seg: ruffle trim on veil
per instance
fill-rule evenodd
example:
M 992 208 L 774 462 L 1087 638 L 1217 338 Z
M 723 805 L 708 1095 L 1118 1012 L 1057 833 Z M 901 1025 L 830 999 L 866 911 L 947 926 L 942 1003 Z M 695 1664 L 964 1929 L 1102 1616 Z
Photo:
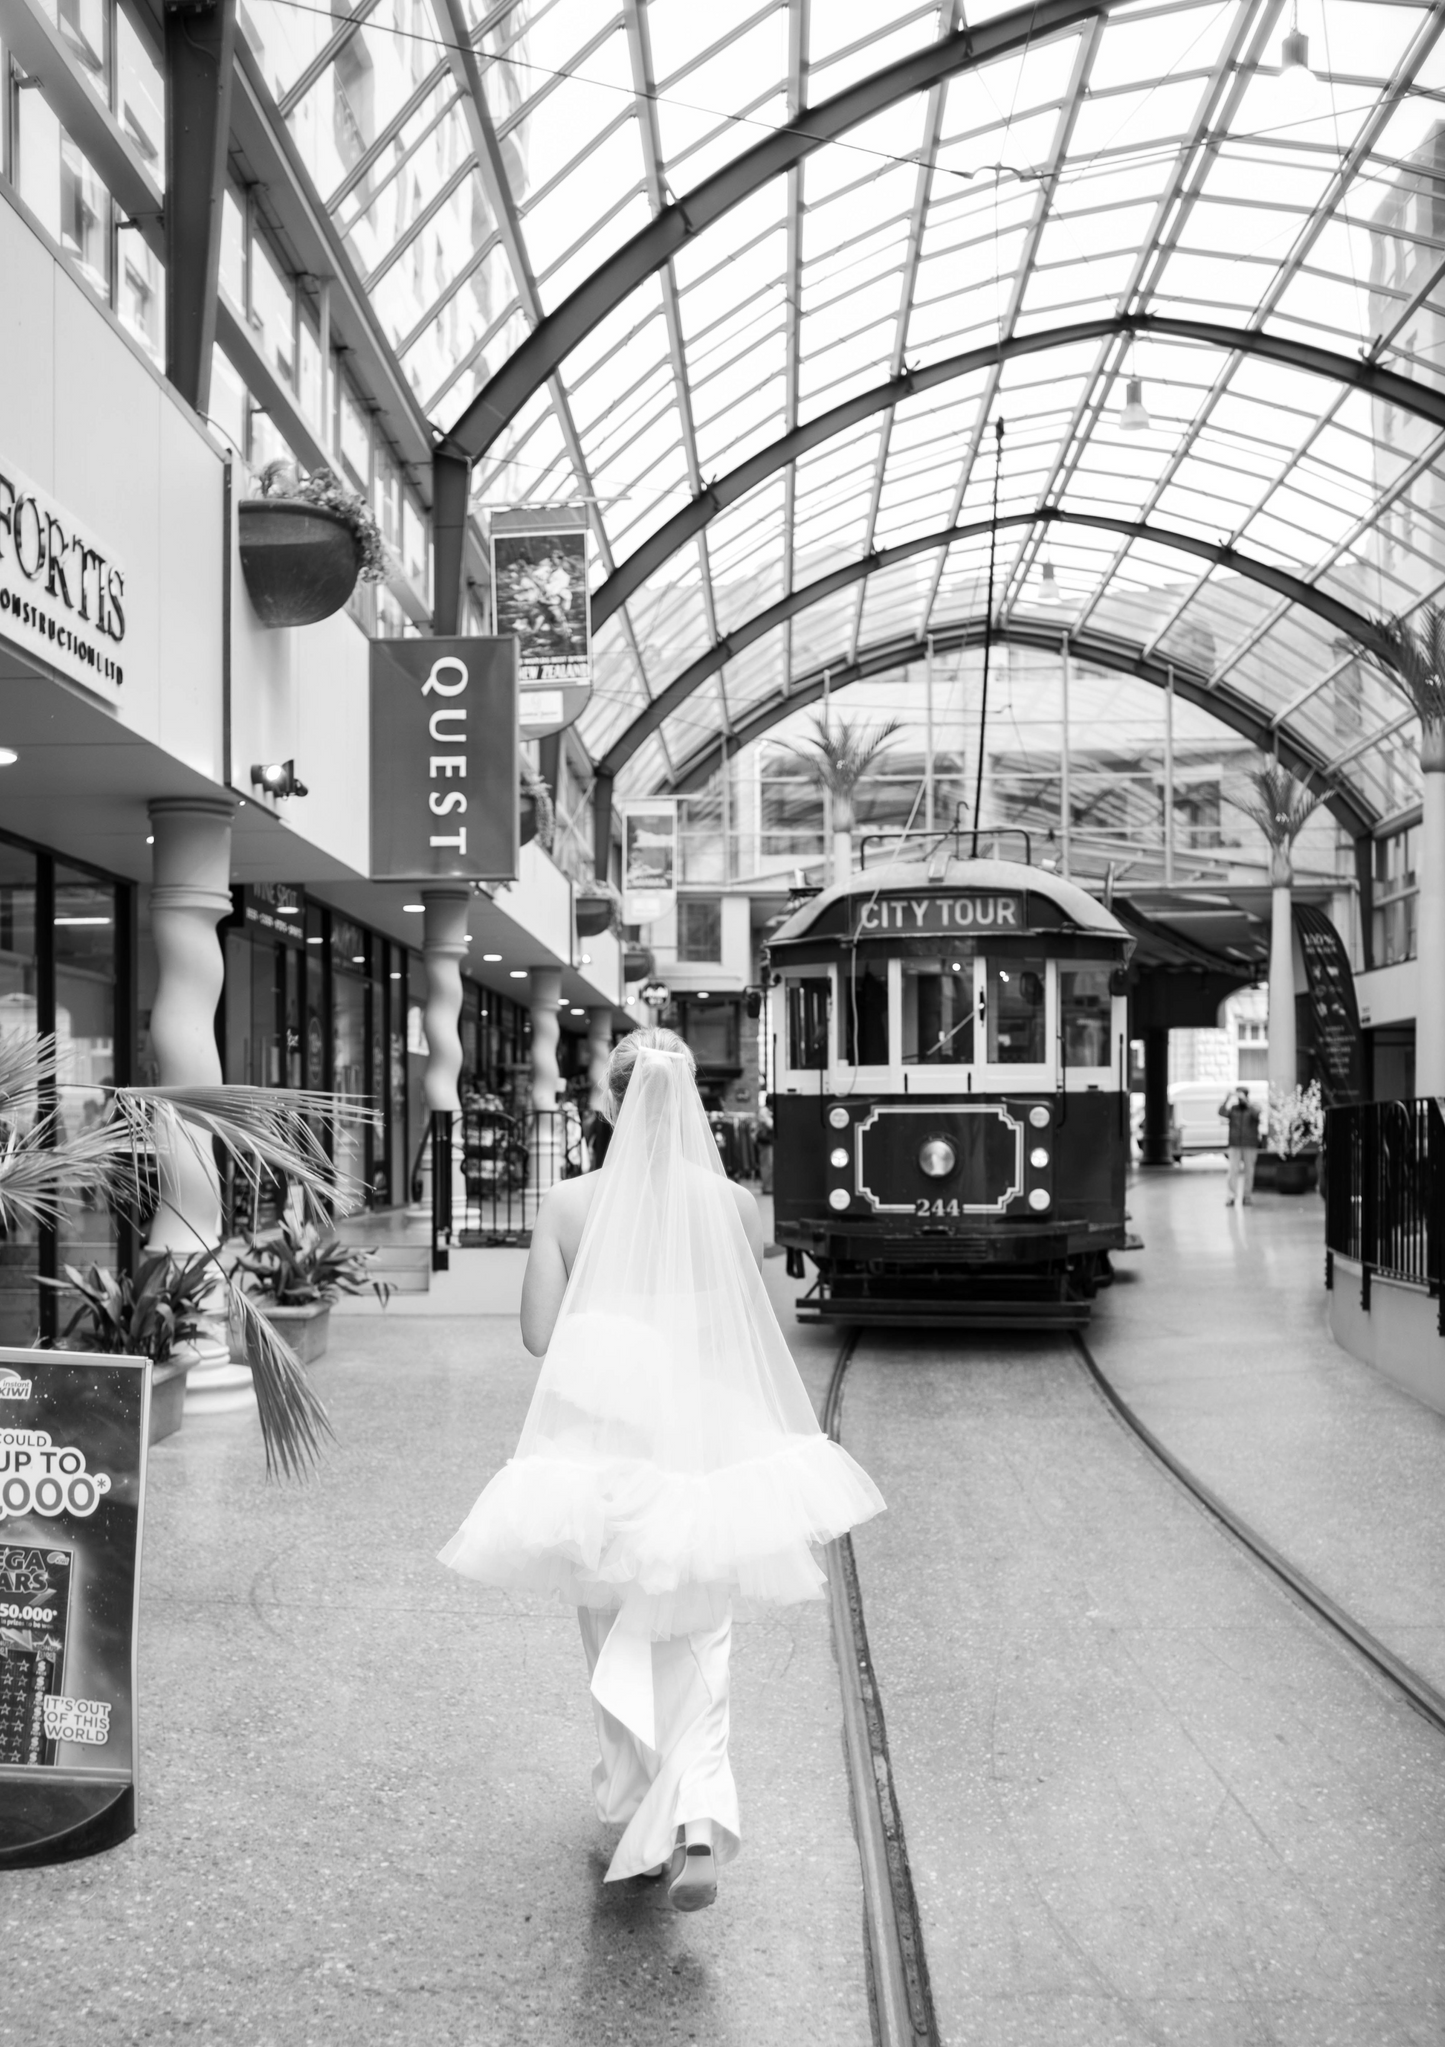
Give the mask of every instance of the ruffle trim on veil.
M 542 1452 L 512 1459 L 489 1483 L 461 1527 L 439 1554 L 440 1562 L 489 1587 L 558 1595 L 574 1606 L 647 1610 L 648 1631 L 659 1638 L 712 1625 L 731 1596 L 774 1605 L 821 1598 L 827 1581 L 811 1551 L 881 1512 L 884 1502 L 872 1480 L 840 1446 L 821 1434 L 792 1436 L 777 1452 L 703 1473 L 667 1471 L 642 1459 L 592 1461 Z

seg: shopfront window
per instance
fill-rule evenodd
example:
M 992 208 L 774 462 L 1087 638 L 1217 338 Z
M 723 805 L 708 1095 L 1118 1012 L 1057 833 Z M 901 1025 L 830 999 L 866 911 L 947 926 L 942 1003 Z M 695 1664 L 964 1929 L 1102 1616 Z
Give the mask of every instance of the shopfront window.
M 905 1063 L 964 1065 L 973 1064 L 975 1039 L 974 969 L 972 959 L 947 957 L 902 961 L 902 1011 L 903 1059 Z
M 34 854 L 0 842 L 0 1054 L 8 1055 L 31 1046 L 38 1032 L 37 865 Z M 0 1341 L 13 1346 L 32 1342 L 37 1324 L 37 1288 L 34 1280 L 39 1268 L 39 1232 L 33 1224 L 17 1222 L 0 1225 Z M 27 1113 L 26 1126 L 34 1119 Z
M 1060 969 L 1060 996 L 1065 1063 L 1070 1068 L 1084 1067 L 1101 1068 L 1110 1065 L 1110 1023 L 1111 1019 L 1110 970 L 1103 966 Z
M 107 1090 L 116 1081 L 117 888 L 61 866 L 55 872 L 53 939 L 56 1033 L 60 1089 L 57 1111 L 59 1124 L 67 1137 L 73 1139 L 102 1120 Z M 115 1218 L 109 1209 L 92 1198 L 89 1202 L 66 1201 L 58 1231 L 59 1264 L 115 1264 L 116 1251 Z
M 1046 1060 L 1046 963 L 1041 957 L 988 961 L 986 986 L 987 1058 L 990 1064 L 1039 1065 Z
M 364 1113 L 369 1092 L 368 1067 L 369 935 L 351 921 L 334 914 L 331 919 L 332 1011 L 332 1088 L 346 1106 Z M 343 1116 L 336 1133 L 334 1159 L 340 1178 L 354 1190 L 370 1186 L 368 1127 L 358 1116 Z

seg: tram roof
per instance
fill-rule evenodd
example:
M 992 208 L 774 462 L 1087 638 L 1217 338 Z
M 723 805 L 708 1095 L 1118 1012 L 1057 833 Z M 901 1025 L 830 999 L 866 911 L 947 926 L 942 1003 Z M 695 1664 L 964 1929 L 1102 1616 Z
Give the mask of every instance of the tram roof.
M 847 880 L 824 890 L 799 907 L 771 937 L 770 944 L 786 943 L 809 935 L 832 904 L 849 899 L 927 893 L 1016 894 L 1025 890 L 1056 905 L 1072 928 L 1126 941 L 1131 934 L 1116 916 L 1085 890 L 1057 874 L 1024 863 L 991 858 L 949 857 L 944 861 L 897 860 L 851 874 Z

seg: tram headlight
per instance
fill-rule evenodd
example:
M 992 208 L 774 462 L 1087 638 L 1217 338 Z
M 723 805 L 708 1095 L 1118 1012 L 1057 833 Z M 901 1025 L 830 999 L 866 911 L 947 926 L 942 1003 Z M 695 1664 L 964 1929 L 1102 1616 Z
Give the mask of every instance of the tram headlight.
M 1036 1169 L 1045 1169 L 1050 1163 L 1050 1154 L 1044 1146 L 1036 1146 L 1030 1153 L 1030 1165 Z
M 945 1138 L 934 1136 L 923 1139 L 918 1152 L 918 1164 L 924 1175 L 935 1178 L 944 1178 L 953 1172 L 957 1162 L 956 1152 L 952 1144 Z
M 850 1195 L 846 1189 L 836 1188 L 830 1192 L 828 1199 L 830 1207 L 836 1211 L 846 1210 L 850 1202 Z
M 849 1155 L 845 1147 L 839 1146 L 833 1149 L 830 1154 L 830 1165 L 836 1169 L 846 1168 L 849 1162 Z
M 1028 1196 L 1029 1206 L 1038 1212 L 1047 1209 L 1050 1205 L 1051 1197 L 1048 1191 L 1042 1188 L 1034 1188 Z
M 830 1126 L 835 1129 L 842 1130 L 847 1128 L 850 1120 L 848 1110 L 840 1105 L 836 1105 L 829 1111 L 828 1118 Z
M 1029 1110 L 1029 1122 L 1035 1128 L 1041 1129 L 1047 1127 L 1050 1119 L 1048 1108 L 1041 1104 L 1036 1104 Z

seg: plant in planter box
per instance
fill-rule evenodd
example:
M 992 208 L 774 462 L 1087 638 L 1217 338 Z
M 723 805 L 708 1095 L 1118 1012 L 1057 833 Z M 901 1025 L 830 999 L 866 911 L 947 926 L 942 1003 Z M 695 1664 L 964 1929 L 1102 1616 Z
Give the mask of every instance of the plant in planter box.
M 239 506 L 240 557 L 248 594 L 258 616 L 267 627 L 296 626 L 318 622 L 343 608 L 358 580 L 383 581 L 389 568 L 385 539 L 364 497 L 347 489 L 328 468 L 303 476 L 293 462 L 273 462 L 260 474 L 258 495 Z
M 1284 1094 L 1275 1089 L 1271 1093 L 1268 1116 L 1269 1144 L 1279 1161 L 1275 1184 L 1281 1192 L 1303 1192 L 1310 1184 L 1313 1156 L 1317 1154 L 1324 1135 L 1324 1111 L 1319 1082 L 1315 1081 L 1304 1088 L 1297 1087 Z
M 333 1234 L 324 1235 L 316 1225 L 288 1210 L 279 1223 L 249 1237 L 246 1250 L 237 1261 L 237 1271 L 247 1276 L 259 1310 L 267 1319 L 293 1329 L 293 1340 L 303 1362 L 311 1362 L 325 1351 L 330 1308 L 340 1296 L 360 1294 L 370 1288 L 385 1307 L 393 1290 L 387 1282 L 370 1278 L 368 1268 L 375 1251 L 346 1244 Z
M 79 1303 L 58 1337 L 60 1346 L 107 1354 L 149 1357 L 155 1369 L 152 1376 L 151 1436 L 153 1441 L 179 1428 L 188 1361 L 173 1358 L 177 1348 L 192 1344 L 206 1333 L 205 1315 L 216 1281 L 209 1256 L 201 1252 L 184 1260 L 169 1255 L 147 1259 L 138 1278 L 94 1264 L 84 1268 L 65 1266 L 63 1280 L 40 1276 L 40 1283 L 64 1294 L 79 1296 Z

